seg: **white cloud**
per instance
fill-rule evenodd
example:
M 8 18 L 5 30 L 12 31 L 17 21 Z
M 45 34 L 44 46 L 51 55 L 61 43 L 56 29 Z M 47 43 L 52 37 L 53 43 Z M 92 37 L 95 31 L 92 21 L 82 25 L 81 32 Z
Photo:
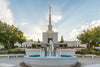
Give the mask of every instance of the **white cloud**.
M 53 14 L 52 16 L 51 14 L 51 19 L 52 23 L 57 23 L 62 19 L 62 15 L 56 14 L 58 15 Z M 49 20 L 49 16 L 47 16 L 47 20 Z M 49 23 L 49 22 L 48 21 L 48 23 Z
M 83 30 L 85 30 L 90 29 L 95 27 L 100 26 L 100 20 L 96 20 L 92 22 L 90 23 L 92 24 L 89 24 L 81 26 L 81 28 L 79 29 L 73 29 L 71 33 L 70 32 L 70 36 L 71 40 L 77 40 L 77 36 L 83 32 Z
M 62 15 L 61 13 L 62 11 L 61 12 L 62 8 L 60 8 L 60 7 L 56 5 L 52 5 L 51 8 L 51 19 L 52 23 L 58 23 L 61 19 L 62 21 Z M 49 15 L 48 13 L 46 17 L 47 19 L 48 21 L 49 19 Z
M 11 10 L 8 8 L 9 4 L 6 0 L 0 0 L 0 20 L 7 23 L 8 24 L 12 25 L 13 23 L 13 16 Z
M 25 22 L 21 24 L 22 26 L 27 24 L 27 22 Z
M 32 40 L 37 41 L 39 37 L 40 40 L 42 40 L 42 31 L 40 25 L 36 24 L 36 25 L 31 24 L 33 23 L 24 22 L 26 23 L 17 24 L 17 28 L 18 26 L 24 33 L 24 37 L 25 35 L 28 40 L 30 39 L 34 39 Z
M 51 19 L 52 21 L 52 22 L 56 23 L 60 21 L 62 18 L 62 16 L 58 15 L 52 15 Z

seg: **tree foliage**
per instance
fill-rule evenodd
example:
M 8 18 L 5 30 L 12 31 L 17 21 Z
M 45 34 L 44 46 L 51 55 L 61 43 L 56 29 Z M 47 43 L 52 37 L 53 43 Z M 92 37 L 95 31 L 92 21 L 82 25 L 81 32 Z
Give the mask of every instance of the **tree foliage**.
M 40 43 L 39 37 L 38 39 L 38 43 Z
M 17 28 L 13 25 L 10 25 L 12 26 L 5 24 L 7 23 L 2 23 L 2 21 L 0 21 L 0 42 L 6 44 L 5 46 L 9 49 L 14 47 L 14 43 L 18 42 L 21 43 L 25 41 L 26 41 L 26 39 L 23 35 L 23 32 Z
M 91 29 L 87 29 L 86 31 L 82 31 L 84 32 L 77 37 L 81 42 L 83 44 L 87 44 L 88 49 L 89 48 L 92 48 L 94 44 L 94 46 L 99 46 L 100 40 L 100 27 L 98 26 L 99 27 L 95 27 Z
M 65 42 L 64 41 L 63 36 L 61 36 L 60 44 L 61 43 Z

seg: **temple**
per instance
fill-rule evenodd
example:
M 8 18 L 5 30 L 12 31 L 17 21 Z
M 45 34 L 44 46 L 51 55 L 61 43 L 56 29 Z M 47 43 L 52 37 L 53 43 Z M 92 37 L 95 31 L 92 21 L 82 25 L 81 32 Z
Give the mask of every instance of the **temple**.
M 29 42 L 31 41 L 24 42 L 21 44 L 17 42 L 13 45 L 17 46 L 16 45 L 20 47 L 32 47 L 33 46 L 38 47 L 42 46 L 46 47 L 46 45 L 48 45 L 51 39 L 52 41 L 54 45 L 54 46 L 59 47 L 65 47 L 67 44 L 67 47 L 80 47 L 78 46 L 84 47 L 85 44 L 85 48 L 86 47 L 85 43 L 84 45 L 79 42 L 81 41 L 65 41 L 62 43 L 61 44 L 59 40 L 58 42 L 58 32 L 54 32 L 53 29 L 53 27 L 51 21 L 51 16 L 52 18 L 51 13 L 52 15 L 51 10 L 51 6 L 49 6 L 49 17 L 48 30 L 47 31 L 42 33 L 42 38 L 43 38 L 41 42 L 39 44 L 37 41 Z
M 51 39 L 55 45 L 56 44 L 58 43 L 58 32 L 54 32 L 52 29 L 51 18 L 51 6 L 49 6 L 49 23 L 47 32 L 43 32 L 43 43 L 48 44 Z

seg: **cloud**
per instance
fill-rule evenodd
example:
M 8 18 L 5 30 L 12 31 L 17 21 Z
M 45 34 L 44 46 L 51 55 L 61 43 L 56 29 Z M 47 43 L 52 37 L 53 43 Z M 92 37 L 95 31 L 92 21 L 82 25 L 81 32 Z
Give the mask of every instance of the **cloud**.
M 25 22 L 21 24 L 22 26 L 27 24 L 27 22 Z
M 52 15 L 51 19 L 52 21 L 52 22 L 56 23 L 60 21 L 62 18 L 62 16 L 58 15 Z
M 71 40 L 77 40 L 77 36 L 83 32 L 83 30 L 85 30 L 90 29 L 95 27 L 100 26 L 100 20 L 96 20 L 92 22 L 90 23 L 92 24 L 89 24 L 81 26 L 81 28 L 79 29 L 73 29 L 71 33 L 70 32 L 70 36 Z
M 12 25 L 13 23 L 13 16 L 11 11 L 9 7 L 8 9 L 9 5 L 9 3 L 5 0 L 0 0 L 0 20 L 7 23 L 7 24 Z
M 52 23 L 58 23 L 61 19 L 62 21 L 62 10 L 61 12 L 62 8 L 60 8 L 60 7 L 56 5 L 52 5 L 51 10 L 51 19 Z M 46 15 L 47 20 L 49 20 L 49 14 Z
M 55 15 L 54 13 L 52 16 L 51 14 L 51 19 L 52 23 L 57 23 L 62 19 L 62 15 L 57 14 Z M 47 14 L 47 20 L 49 20 L 49 16 Z
M 28 40 L 30 39 L 34 39 L 32 40 L 37 41 L 39 37 L 40 40 L 42 40 L 42 31 L 40 25 L 37 24 L 33 25 L 32 23 L 28 22 L 24 22 L 20 24 L 16 24 L 17 27 L 21 29 L 24 33 L 24 37 L 25 35 Z

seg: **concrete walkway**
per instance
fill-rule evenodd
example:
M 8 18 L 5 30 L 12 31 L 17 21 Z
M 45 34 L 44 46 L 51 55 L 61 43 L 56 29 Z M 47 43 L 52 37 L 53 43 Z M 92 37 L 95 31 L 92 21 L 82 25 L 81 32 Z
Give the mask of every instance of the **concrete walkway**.
M 80 57 L 78 57 L 78 62 L 80 62 L 82 66 L 80 67 L 84 67 L 84 65 L 99 64 L 100 64 L 100 58 L 96 58 L 93 60 L 92 61 L 91 57 L 85 57 L 84 59 Z M 18 57 L 20 58 L 9 58 L 11 59 L 5 58 L 0 58 L 0 63 L 3 63 L 14 64 L 18 67 L 20 67 L 19 64 L 24 61 L 24 58 L 22 57 Z M 68 67 L 66 66 L 43 66 L 34 65 L 34 66 L 31 67 Z
M 83 67 L 100 67 L 100 64 L 90 64 L 92 65 L 87 65 Z

